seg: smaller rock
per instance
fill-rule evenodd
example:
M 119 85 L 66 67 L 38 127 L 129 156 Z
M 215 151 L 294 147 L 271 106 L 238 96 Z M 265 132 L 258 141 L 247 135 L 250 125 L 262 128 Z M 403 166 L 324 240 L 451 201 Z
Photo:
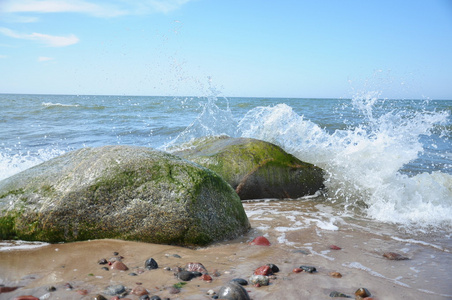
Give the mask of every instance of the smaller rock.
M 169 294 L 176 294 L 180 293 L 180 289 L 177 288 L 173 286 L 169 287 L 168 290 Z
M 119 254 L 119 252 L 113 252 L 114 257 L 115 256 L 118 256 Z
M 272 264 L 267 264 L 267 267 L 268 265 L 271 269 L 273 273 L 275 273 L 279 272 L 279 269 L 276 265 Z
M 195 277 L 193 273 L 192 272 L 183 270 L 184 271 L 179 272 L 177 275 L 180 280 L 185 281 L 189 281 Z
M 107 267 L 103 267 L 100 269 L 107 271 L 109 271 L 109 268 Z
M 201 274 L 201 278 L 203 281 L 212 282 L 212 278 L 211 276 L 207 274 L 203 274 L 202 276 Z
M 364 298 L 371 296 L 371 293 L 365 288 L 359 288 L 355 293 L 356 298 L 357 297 Z
M 312 253 L 308 250 L 304 249 L 297 249 L 292 251 L 294 253 L 301 253 L 305 255 L 308 255 Z
M 151 300 L 161 300 L 161 298 L 159 296 L 155 295 L 150 298 L 147 299 Z M 141 300 L 141 298 L 139 299 Z
M 195 271 L 190 272 L 192 273 L 194 277 L 200 277 L 204 274 L 203 273 Z
M 208 273 L 205 267 L 200 263 L 189 263 L 185 266 L 185 270 L 188 271 L 197 272 L 204 273 L 202 274 Z
M 73 288 L 71 284 L 69 283 L 65 283 L 64 288 L 67 290 L 72 290 Z M 108 271 L 108 268 L 107 269 Z
M 408 260 L 409 258 L 400 254 L 392 252 L 386 252 L 382 255 L 386 258 L 390 260 Z
M 111 263 L 113 263 L 117 261 L 122 261 L 121 257 L 111 257 L 109 261 Z
M 271 245 L 268 239 L 262 236 L 258 236 L 260 237 L 256 237 L 252 242 L 251 240 L 250 245 L 256 245 L 265 246 L 269 246 Z
M 0 294 L 2 293 L 6 293 L 11 292 L 17 289 L 18 288 L 20 287 L 12 287 L 0 286 Z
M 329 295 L 331 297 L 339 297 L 348 298 L 352 298 L 352 297 L 342 293 L 336 291 L 332 291 Z
M 147 290 L 142 286 L 139 285 L 133 288 L 131 293 L 138 296 L 148 295 L 149 294 Z
M 340 278 L 342 277 L 341 273 L 337 272 L 331 272 L 328 274 L 332 277 L 336 278 Z
M 98 264 L 105 265 L 103 264 L 108 264 L 108 262 L 104 257 L 102 260 L 101 258 L 98 262 Z
M 248 285 L 248 281 L 244 279 L 240 278 L 235 278 L 230 281 L 233 282 L 234 282 L 239 284 L 243 286 L 244 286 Z
M 220 288 L 217 299 L 240 300 L 250 300 L 250 298 L 246 290 L 239 284 L 235 282 L 231 281 Z
M 115 261 L 111 266 L 110 268 L 113 270 L 113 269 L 116 270 L 124 271 L 128 270 L 128 268 L 125 264 L 120 261 Z
M 259 285 L 264 286 L 269 285 L 269 278 L 268 276 L 260 275 L 254 275 L 249 278 L 249 282 L 254 285 L 258 284 Z
M 145 268 L 149 270 L 156 269 L 158 268 L 158 264 L 157 263 L 153 258 L 148 258 L 150 259 L 146 260 L 145 264 Z
M 112 286 L 108 286 L 105 291 L 105 294 L 112 295 L 112 296 L 121 294 L 125 292 L 126 290 L 124 286 L 122 285 L 110 285 Z
M 107 298 L 106 298 L 102 295 L 101 294 L 97 294 L 97 295 L 93 297 L 93 300 L 107 300 Z
M 332 250 L 341 250 L 342 248 L 335 245 L 331 245 L 328 247 Z
M 268 276 L 273 274 L 273 272 L 271 268 L 267 265 L 260 267 L 254 271 L 254 275 L 263 275 Z
M 149 295 L 142 295 L 142 297 L 141 295 L 139 299 L 142 300 L 150 300 L 150 299 Z
M 303 265 L 298 268 L 302 269 L 305 272 L 312 273 L 317 271 L 315 267 L 311 266 L 307 266 Z
M 293 273 L 298 273 L 303 272 L 303 269 L 299 268 L 294 268 L 293 271 Z
M 52 292 L 56 291 L 56 288 L 54 286 L 50 286 L 46 288 L 47 291 Z
M 133 272 L 132 272 L 127 275 L 132 276 L 137 276 L 139 275 Z
M 29 295 L 25 295 L 27 296 L 19 296 L 14 298 L 14 300 L 40 300 L 39 298 Z

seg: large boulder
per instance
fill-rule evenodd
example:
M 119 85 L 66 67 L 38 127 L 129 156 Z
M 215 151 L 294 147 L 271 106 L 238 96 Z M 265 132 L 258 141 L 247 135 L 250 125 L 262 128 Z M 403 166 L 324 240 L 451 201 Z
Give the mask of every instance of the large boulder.
M 274 198 L 298 198 L 314 194 L 324 187 L 323 170 L 309 163 L 304 162 L 292 155 L 287 153 L 280 147 L 264 141 L 248 138 L 233 138 L 225 136 L 200 138 L 173 150 L 174 154 L 197 163 L 218 173 L 234 188 L 242 200 L 251 199 Z
M 247 231 L 250 225 L 239 198 L 233 189 L 217 174 L 205 168 L 170 154 L 143 147 L 119 146 L 105 146 L 97 148 L 85 148 L 65 154 L 15 175 L 0 182 L 0 239 L 14 238 L 55 242 L 107 238 L 112 238 L 188 246 L 203 245 L 216 241 L 237 237 Z

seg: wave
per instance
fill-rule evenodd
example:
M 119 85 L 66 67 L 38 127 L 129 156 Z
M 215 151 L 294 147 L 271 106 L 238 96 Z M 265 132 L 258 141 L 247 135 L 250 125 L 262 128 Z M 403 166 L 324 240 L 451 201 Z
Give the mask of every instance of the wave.
M 56 108 L 74 108 L 95 109 L 104 109 L 107 107 L 100 105 L 90 106 L 86 106 L 78 104 L 69 104 L 48 102 L 42 102 L 41 105 L 45 108 L 49 109 Z

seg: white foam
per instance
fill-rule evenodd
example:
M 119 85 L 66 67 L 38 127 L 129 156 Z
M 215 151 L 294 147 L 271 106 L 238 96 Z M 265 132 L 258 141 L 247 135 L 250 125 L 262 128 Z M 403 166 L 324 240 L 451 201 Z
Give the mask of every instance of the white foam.
M 49 245 L 48 243 L 42 242 L 38 242 L 22 241 L 20 240 L 16 241 L 12 241 L 4 240 L 0 242 L 0 252 L 8 251 L 25 250 L 35 249 Z

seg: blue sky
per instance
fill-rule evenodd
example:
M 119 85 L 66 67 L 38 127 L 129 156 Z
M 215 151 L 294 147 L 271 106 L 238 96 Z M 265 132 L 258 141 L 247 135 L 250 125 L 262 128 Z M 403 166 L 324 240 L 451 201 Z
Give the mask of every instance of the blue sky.
M 0 0 L 0 93 L 100 94 L 129 95 L 181 95 L 204 96 L 214 93 L 224 96 L 288 97 L 312 98 L 317 97 L 348 98 L 359 92 L 379 91 L 382 98 L 411 98 L 452 99 L 452 0 L 404 0 L 394 1 L 322 0 L 318 1 L 286 0 L 103 0 Z

